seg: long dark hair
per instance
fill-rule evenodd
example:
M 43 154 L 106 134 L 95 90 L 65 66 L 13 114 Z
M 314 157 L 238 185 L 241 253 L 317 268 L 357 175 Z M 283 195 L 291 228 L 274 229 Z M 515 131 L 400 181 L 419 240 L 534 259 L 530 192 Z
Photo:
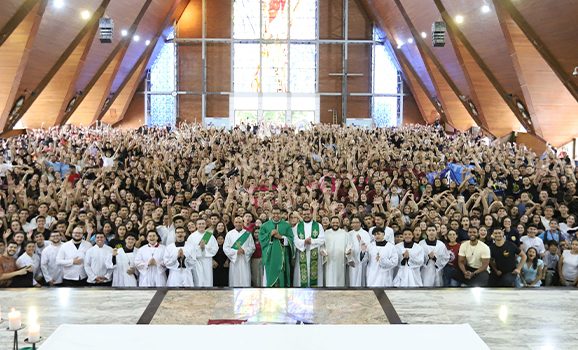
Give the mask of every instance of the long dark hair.
M 539 256 L 536 248 L 532 247 L 531 247 L 526 250 L 526 255 L 528 258 L 528 253 L 530 250 L 534 250 L 536 254 L 534 258 L 533 257 L 532 265 L 533 269 L 537 270 L 538 264 Z

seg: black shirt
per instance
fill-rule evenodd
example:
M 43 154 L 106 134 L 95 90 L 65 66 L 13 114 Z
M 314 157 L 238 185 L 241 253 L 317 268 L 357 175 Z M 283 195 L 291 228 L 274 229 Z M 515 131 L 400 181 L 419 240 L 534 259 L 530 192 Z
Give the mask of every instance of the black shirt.
M 501 248 L 494 244 L 490 246 L 491 257 L 495 262 L 497 269 L 504 273 L 510 273 L 516 268 L 517 264 L 517 254 L 520 254 L 521 250 L 513 243 L 509 241 L 505 241 Z

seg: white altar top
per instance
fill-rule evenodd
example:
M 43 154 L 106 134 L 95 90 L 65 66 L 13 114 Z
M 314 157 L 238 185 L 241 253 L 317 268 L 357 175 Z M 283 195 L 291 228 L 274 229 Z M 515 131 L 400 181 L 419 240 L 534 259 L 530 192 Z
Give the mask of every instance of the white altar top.
M 396 348 L 415 349 L 472 349 L 490 349 L 467 323 L 461 325 L 61 325 L 45 342 L 40 344 L 41 350 L 102 350 L 131 349 L 148 350 L 171 349 L 222 349 L 226 348 L 260 350 L 328 349 L 332 350 L 371 349 Z

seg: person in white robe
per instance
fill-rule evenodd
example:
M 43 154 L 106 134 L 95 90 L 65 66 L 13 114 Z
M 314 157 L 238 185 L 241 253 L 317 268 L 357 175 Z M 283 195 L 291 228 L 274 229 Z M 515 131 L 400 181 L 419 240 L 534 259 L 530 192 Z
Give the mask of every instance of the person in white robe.
M 251 232 L 247 231 L 243 227 L 243 218 L 237 216 L 234 220 L 234 224 L 235 228 L 227 233 L 223 247 L 224 252 L 230 260 L 229 269 L 229 287 L 251 287 L 251 269 L 250 265 L 251 257 L 255 250 L 255 244 Z
M 193 272 L 196 268 L 197 263 L 195 250 L 193 245 L 189 244 L 187 245 L 185 241 L 186 232 L 184 227 L 177 227 L 176 230 L 175 242 L 166 247 L 164 257 L 164 264 L 169 271 L 169 274 L 167 282 L 167 287 L 195 287 L 194 283 Z
M 425 256 L 423 248 L 420 245 L 413 242 L 413 232 L 407 228 L 403 233 L 403 237 L 404 241 L 397 244 L 396 247 L 398 252 L 399 260 L 397 273 L 394 280 L 394 287 L 422 287 L 423 285 L 421 275 L 421 268 L 425 262 Z
M 393 229 L 389 227 L 386 226 L 386 217 L 384 213 L 377 213 L 374 218 L 375 222 L 375 226 L 371 227 L 368 231 L 370 235 L 374 236 L 374 232 L 375 228 L 379 227 L 384 230 L 385 235 L 385 239 L 390 243 L 395 244 L 394 233 Z
M 86 252 L 93 247 L 89 242 L 83 239 L 84 232 L 82 226 L 75 226 L 72 232 L 72 239 L 63 244 L 57 255 L 56 262 L 58 265 L 62 267 L 63 275 L 63 287 L 69 287 L 84 286 L 86 283 L 87 275 L 84 266 L 84 260 Z
M 138 271 L 135 265 L 135 257 L 138 250 L 135 246 L 137 239 L 134 234 L 128 234 L 125 238 L 124 244 L 122 248 L 117 248 L 113 249 L 113 263 L 114 267 L 112 285 L 114 287 L 137 287 L 137 277 Z
M 88 277 L 87 282 L 90 285 L 111 285 L 112 281 L 112 275 L 114 268 L 112 254 L 112 248 L 106 245 L 105 244 L 106 238 L 104 233 L 100 232 L 96 234 L 95 241 L 95 245 L 87 251 L 84 262 L 84 266 Z
M 164 258 L 165 246 L 160 245 L 158 241 L 159 237 L 157 231 L 152 230 L 147 233 L 147 237 L 148 244 L 143 247 L 140 247 L 135 257 L 135 265 L 139 273 L 139 287 L 165 287 L 167 278 L 163 258 Z
M 352 230 L 348 232 L 349 237 L 349 241 L 351 244 L 351 260 L 348 264 L 348 286 L 353 287 L 366 287 L 366 271 L 367 265 L 362 263 L 360 259 L 361 247 L 362 243 L 368 246 L 375 238 L 362 228 L 361 220 L 357 217 L 353 217 L 351 220 L 351 224 Z
M 174 243 L 176 238 L 176 228 L 180 227 L 184 227 L 184 217 L 180 215 L 176 215 L 169 219 L 168 225 L 160 225 L 155 228 L 160 237 L 160 241 L 162 245 L 168 246 Z
M 25 247 L 25 251 L 16 261 L 16 265 L 18 269 L 27 267 L 31 267 L 32 271 L 28 273 L 27 279 L 30 278 L 29 282 L 34 286 L 40 286 L 37 280 L 42 275 L 38 272 L 41 271 L 40 266 L 40 257 L 35 253 L 36 245 L 34 242 L 28 242 Z
M 293 287 L 323 287 L 323 258 L 321 250 L 325 242 L 325 237 L 322 225 L 312 220 L 312 214 L 311 209 L 303 209 L 302 213 L 304 221 L 299 222 L 293 229 L 294 241 L 296 252 Z M 313 260 L 317 260 L 317 266 L 311 267 Z M 301 269 L 306 276 L 301 277 Z M 302 228 L 304 232 L 300 232 Z
M 347 232 L 341 228 L 341 221 L 339 217 L 335 216 L 331 218 L 331 228 L 325 232 L 325 249 L 327 253 L 325 267 L 325 287 L 345 287 L 346 283 L 347 262 L 353 261 L 352 252 L 352 246 Z
M 50 286 L 57 286 L 62 284 L 62 279 L 63 275 L 62 266 L 56 263 L 56 257 L 63 244 L 61 242 L 61 234 L 58 232 L 52 232 L 50 238 L 51 244 L 46 246 L 47 247 L 43 249 L 41 257 L 41 267 L 44 279 L 46 283 Z
M 213 258 L 218 251 L 219 247 L 217 242 L 212 232 L 206 230 L 206 221 L 203 219 L 197 219 L 196 226 L 197 230 L 190 235 L 187 240 L 187 244 L 191 244 L 195 249 L 197 261 L 197 267 L 194 276 L 194 283 L 196 287 L 213 287 Z
M 365 242 L 361 241 L 361 256 L 362 263 L 367 264 L 367 276 L 366 287 L 389 287 L 393 286 L 394 270 L 398 264 L 398 253 L 395 245 L 387 241 L 385 237 L 385 233 L 383 229 L 378 227 L 373 232 L 375 239 L 376 240 L 368 245 Z
M 427 239 L 420 241 L 419 245 L 423 248 L 425 261 L 424 266 L 422 266 L 421 271 L 422 282 L 424 287 L 439 287 L 443 286 L 443 270 L 450 258 L 449 252 L 444 243 L 437 239 L 437 228 L 433 225 L 429 225 L 426 230 Z

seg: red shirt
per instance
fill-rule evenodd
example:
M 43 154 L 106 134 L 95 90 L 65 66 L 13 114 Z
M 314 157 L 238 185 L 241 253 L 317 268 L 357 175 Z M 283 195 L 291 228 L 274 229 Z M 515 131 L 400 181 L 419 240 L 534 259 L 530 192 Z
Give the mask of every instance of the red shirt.
M 260 243 L 257 239 L 254 243 L 255 243 L 255 250 L 251 257 L 253 259 L 260 259 L 262 256 L 262 252 Z
M 460 243 L 456 243 L 455 245 L 451 246 L 450 247 L 449 243 L 446 243 L 446 247 L 448 250 L 450 254 L 450 259 L 448 263 L 448 265 L 450 265 L 456 267 L 457 267 L 457 259 L 460 247 Z

